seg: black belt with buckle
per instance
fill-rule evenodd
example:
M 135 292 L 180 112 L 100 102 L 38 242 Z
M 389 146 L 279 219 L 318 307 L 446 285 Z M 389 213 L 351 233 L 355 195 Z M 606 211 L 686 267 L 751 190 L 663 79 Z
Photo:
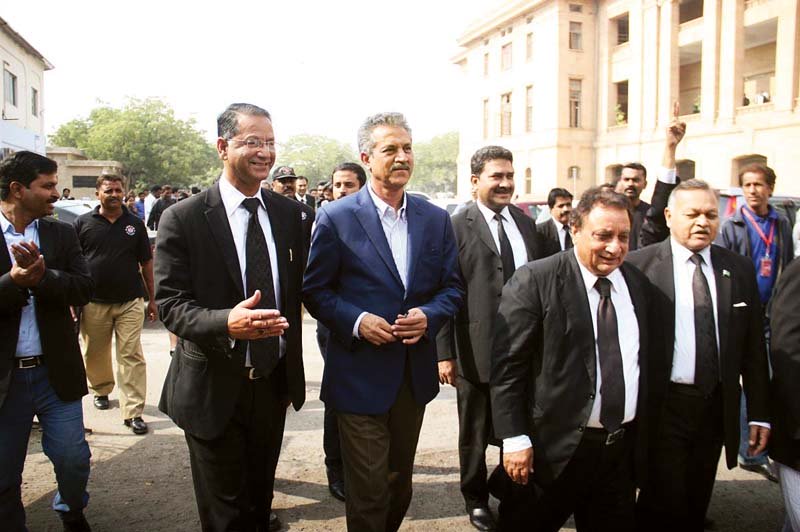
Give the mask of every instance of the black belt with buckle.
M 264 377 L 264 376 L 257 368 L 253 367 L 245 367 L 245 378 L 252 381 L 260 379 Z
M 627 423 L 611 433 L 605 429 L 601 428 L 586 427 L 584 430 L 584 438 L 585 438 L 595 441 L 600 441 L 607 445 L 612 445 L 622 440 L 627 430 L 631 428 L 631 423 Z
M 43 365 L 43 356 L 39 355 L 26 357 L 16 358 L 16 367 L 19 369 L 28 369 L 37 367 Z

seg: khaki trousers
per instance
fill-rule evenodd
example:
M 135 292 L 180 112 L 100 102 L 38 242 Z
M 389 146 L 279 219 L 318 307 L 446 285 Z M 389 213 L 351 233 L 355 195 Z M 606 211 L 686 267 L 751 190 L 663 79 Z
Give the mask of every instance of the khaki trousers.
M 81 333 L 85 348 L 84 358 L 89 387 L 95 396 L 109 395 L 115 384 L 111 358 L 112 332 L 115 336 L 116 344 L 117 375 L 120 409 L 124 419 L 142 416 L 146 394 L 146 365 L 141 344 L 141 335 L 144 319 L 144 303 L 142 297 L 127 302 L 114 304 L 90 303 L 83 308 L 81 323 Z

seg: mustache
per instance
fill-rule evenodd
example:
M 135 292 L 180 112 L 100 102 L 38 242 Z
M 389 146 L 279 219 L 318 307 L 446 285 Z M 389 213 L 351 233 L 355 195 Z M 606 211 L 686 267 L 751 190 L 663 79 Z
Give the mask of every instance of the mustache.
M 393 165 L 392 164 L 391 171 L 399 170 L 403 170 L 410 171 L 410 167 L 408 164 L 402 163 L 398 163 Z

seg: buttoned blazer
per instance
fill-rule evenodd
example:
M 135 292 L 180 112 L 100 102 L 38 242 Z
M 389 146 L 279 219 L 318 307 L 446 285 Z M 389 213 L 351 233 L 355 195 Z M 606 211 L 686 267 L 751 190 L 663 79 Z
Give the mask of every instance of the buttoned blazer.
M 74 228 L 70 225 L 48 217 L 38 219 L 39 248 L 45 259 L 46 271 L 40 284 L 31 290 L 35 298 L 35 313 L 50 383 L 59 398 L 64 401 L 75 401 L 87 393 L 85 370 L 76 332 L 69 307 L 86 305 L 89 301 L 94 286 Z M 8 253 L 4 249 L 0 254 L 0 407 L 8 392 L 18 339 L 22 308 L 27 304 L 27 291 L 21 289 L 11 281 L 10 271 L 12 264 Z M 5 238 L 0 233 L 0 243 L 7 249 Z
M 164 210 L 159 227 L 154 264 L 156 296 L 160 317 L 167 329 L 180 338 L 163 386 L 159 409 L 170 416 L 179 427 L 200 438 L 212 439 L 220 435 L 231 418 L 244 378 L 247 341 L 230 342 L 226 321 L 230 310 L 245 298 L 239 261 L 227 215 L 217 183 L 208 189 Z M 302 327 L 300 315 L 300 295 L 306 245 L 301 227 L 301 210 L 298 202 L 263 189 L 261 194 L 266 206 L 277 253 L 281 312 L 290 325 L 284 332 L 287 393 L 295 409 L 299 409 L 305 400 L 305 383 L 302 359 Z
M 500 439 L 525 434 L 530 435 L 534 450 L 534 473 L 537 484 L 549 485 L 562 473 L 580 443 L 594 403 L 597 379 L 597 359 L 592 317 L 587 294 L 574 251 L 566 251 L 522 266 L 505 285 L 497 316 L 493 346 L 490 394 L 495 435 Z M 640 483 L 646 474 L 647 410 L 649 387 L 649 324 L 650 290 L 648 281 L 640 271 L 628 264 L 622 264 L 621 271 L 627 285 L 636 316 L 639 333 L 639 380 L 635 435 L 635 471 Z M 625 334 L 626 324 L 619 323 L 620 335 Z
M 477 204 L 474 203 L 451 218 L 458 245 L 458 265 L 465 289 L 465 302 L 454 318 L 445 322 L 437 337 L 437 351 L 440 360 L 456 358 L 460 376 L 476 383 L 488 383 L 490 377 L 492 332 L 504 282 L 501 259 L 489 227 Z M 527 262 L 546 257 L 544 240 L 537 234 L 535 222 L 518 208 L 512 205 L 508 207 L 512 220 L 519 230 L 525 244 Z
M 755 272 L 750 260 L 720 246 L 711 245 L 711 259 L 717 295 L 719 354 L 723 403 L 723 425 L 726 460 L 729 469 L 736 465 L 739 442 L 740 394 L 740 375 L 747 399 L 748 420 L 769 422 L 768 394 L 769 376 L 766 350 L 764 341 L 762 311 L 755 280 Z M 629 254 L 626 261 L 636 266 L 647 276 L 654 288 L 657 320 L 653 320 L 653 337 L 656 348 L 651 359 L 655 376 L 651 417 L 658 424 L 660 417 L 660 409 L 670 381 L 675 339 L 675 293 L 673 259 L 670 238 Z
M 435 338 L 443 323 L 457 311 L 462 299 L 462 287 L 457 271 L 457 248 L 450 219 L 446 212 L 423 199 L 407 194 L 408 256 L 407 289 L 403 285 L 374 204 L 366 186 L 360 192 L 322 206 L 318 211 L 303 288 L 304 303 L 311 314 L 330 330 L 321 394 L 322 400 L 337 410 L 354 414 L 375 415 L 387 412 L 397 397 L 407 365 L 410 372 L 412 392 L 417 403 L 423 405 L 432 400 L 439 390 Z M 427 315 L 428 331 L 416 344 L 406 345 L 399 341 L 377 347 L 362 339 L 354 338 L 352 329 L 362 311 L 378 315 L 391 324 L 397 317 L 418 306 Z

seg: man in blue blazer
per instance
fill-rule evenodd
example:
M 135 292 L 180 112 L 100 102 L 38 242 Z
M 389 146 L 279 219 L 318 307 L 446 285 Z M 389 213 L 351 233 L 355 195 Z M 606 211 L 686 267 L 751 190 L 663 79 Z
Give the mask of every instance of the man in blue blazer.
M 413 463 L 425 405 L 435 397 L 439 389 L 435 337 L 442 323 L 457 311 L 464 293 L 457 271 L 457 246 L 447 212 L 403 191 L 413 172 L 414 161 L 410 128 L 400 113 L 382 113 L 368 118 L 360 128 L 358 136 L 361 161 L 371 172 L 369 184 L 356 194 L 323 206 L 318 212 L 303 289 L 303 300 L 310 313 L 331 331 L 321 394 L 322 401 L 337 411 L 347 492 L 346 508 L 348 531 L 397 531 L 411 500 Z

